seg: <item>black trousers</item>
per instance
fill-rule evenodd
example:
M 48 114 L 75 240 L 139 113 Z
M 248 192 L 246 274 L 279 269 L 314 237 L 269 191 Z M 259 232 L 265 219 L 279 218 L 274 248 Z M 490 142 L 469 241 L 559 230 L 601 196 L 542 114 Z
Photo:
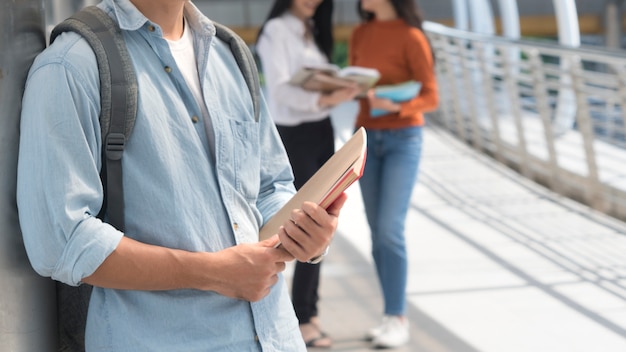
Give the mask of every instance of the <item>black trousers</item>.
M 298 190 L 334 153 L 334 133 L 330 118 L 328 117 L 320 121 L 302 124 L 295 126 L 277 126 L 278 131 L 287 152 L 295 177 L 295 186 Z M 318 292 L 320 277 L 320 264 L 311 264 L 296 262 L 292 286 L 292 300 L 295 312 L 300 324 L 309 323 L 311 318 L 318 315 L 317 304 L 319 299 Z

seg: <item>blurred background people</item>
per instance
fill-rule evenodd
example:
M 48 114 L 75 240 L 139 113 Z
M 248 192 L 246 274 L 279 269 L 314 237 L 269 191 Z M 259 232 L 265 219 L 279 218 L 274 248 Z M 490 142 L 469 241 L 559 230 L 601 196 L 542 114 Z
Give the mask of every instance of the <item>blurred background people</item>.
M 365 126 L 368 134 L 368 156 L 360 186 L 372 239 L 372 252 L 384 298 L 384 314 L 381 325 L 371 329 L 366 335 L 377 348 L 392 348 L 406 344 L 409 339 L 409 323 L 405 316 L 407 269 L 407 260 L 405 244 L 405 221 L 412 191 L 417 179 L 422 143 L 423 113 L 436 109 L 438 102 L 437 84 L 435 79 L 433 55 L 428 41 L 421 29 L 422 20 L 414 0 L 360 0 L 357 7 L 363 21 L 352 33 L 349 45 L 349 55 L 350 65 L 376 68 L 381 75 L 378 85 L 398 84 L 410 81 L 420 82 L 422 86 L 418 95 L 408 101 L 398 102 L 376 97 L 371 89 L 367 99 L 361 99 L 355 127 Z M 369 109 L 381 109 L 387 112 L 381 116 L 372 117 Z

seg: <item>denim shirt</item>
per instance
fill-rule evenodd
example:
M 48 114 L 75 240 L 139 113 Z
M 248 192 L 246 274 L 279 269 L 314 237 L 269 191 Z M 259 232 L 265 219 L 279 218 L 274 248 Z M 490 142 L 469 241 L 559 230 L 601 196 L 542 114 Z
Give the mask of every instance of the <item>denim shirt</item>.
M 127 0 L 105 0 L 100 6 L 120 23 L 137 75 L 139 92 L 136 122 L 123 156 L 123 178 L 126 213 L 126 230 L 123 234 L 97 218 L 103 199 L 103 189 L 99 174 L 102 163 L 101 154 L 99 79 L 95 57 L 85 40 L 74 33 L 64 33 L 36 59 L 29 74 L 23 101 L 18 172 L 18 208 L 25 246 L 31 263 L 39 274 L 73 285 L 79 285 L 82 278 L 92 274 L 125 236 L 145 243 L 191 251 L 218 251 L 236 244 L 258 242 L 258 229 L 294 194 L 293 179 L 287 156 L 263 101 L 259 122 L 255 121 L 250 96 L 245 82 L 228 46 L 216 38 L 214 25 L 190 3 L 185 4 L 185 16 L 192 29 L 201 85 L 212 123 L 215 141 L 215 156 L 211 154 L 202 114 L 176 65 L 159 26 L 146 18 Z M 142 291 L 94 288 L 90 304 L 86 333 L 87 351 L 305 351 L 284 279 L 281 275 L 270 294 L 259 302 L 252 303 L 198 290 Z

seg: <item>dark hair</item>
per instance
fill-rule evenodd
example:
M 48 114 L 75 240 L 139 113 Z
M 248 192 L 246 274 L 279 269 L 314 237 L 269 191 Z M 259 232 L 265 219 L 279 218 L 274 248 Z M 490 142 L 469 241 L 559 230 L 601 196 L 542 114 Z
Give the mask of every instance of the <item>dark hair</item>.
M 319 49 L 322 51 L 329 61 L 331 61 L 334 42 L 332 30 L 332 22 L 333 0 L 323 0 L 317 8 L 312 18 L 313 26 L 313 33 L 314 40 Z M 266 20 L 260 28 L 257 37 L 257 42 L 263 32 L 266 23 L 272 19 L 280 16 L 290 9 L 290 8 L 294 0 L 275 0 Z
M 391 3 L 395 11 L 399 18 L 403 19 L 409 26 L 415 27 L 422 30 L 422 25 L 423 19 L 417 5 L 415 0 L 390 0 Z M 374 13 L 363 10 L 361 5 L 361 1 L 357 1 L 357 10 L 361 18 L 365 21 L 369 21 L 375 18 Z

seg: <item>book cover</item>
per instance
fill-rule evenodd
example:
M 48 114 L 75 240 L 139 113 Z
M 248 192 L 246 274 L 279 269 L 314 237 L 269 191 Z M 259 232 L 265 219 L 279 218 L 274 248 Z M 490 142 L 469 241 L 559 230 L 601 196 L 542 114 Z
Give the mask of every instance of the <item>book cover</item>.
M 407 101 L 412 99 L 418 95 L 421 88 L 421 83 L 416 81 L 409 81 L 398 84 L 392 85 L 383 85 L 375 87 L 375 97 L 388 99 L 396 103 Z M 369 114 L 373 117 L 379 117 L 388 114 L 389 111 L 381 109 L 371 109 Z
M 276 234 L 281 226 L 290 219 L 291 210 L 300 208 L 303 202 L 308 201 L 314 202 L 325 208 L 334 202 L 340 194 L 361 177 L 366 159 L 366 151 L 367 137 L 365 129 L 361 127 L 299 190 L 260 230 L 259 240 L 264 240 Z
M 328 65 L 308 66 L 304 66 L 293 75 L 289 82 L 290 84 L 302 87 L 303 89 L 328 93 L 340 88 L 350 87 L 356 82 L 365 91 L 373 86 L 378 80 L 380 76 L 378 70 L 361 67 L 349 66 L 342 69 L 335 65 L 329 64 Z

